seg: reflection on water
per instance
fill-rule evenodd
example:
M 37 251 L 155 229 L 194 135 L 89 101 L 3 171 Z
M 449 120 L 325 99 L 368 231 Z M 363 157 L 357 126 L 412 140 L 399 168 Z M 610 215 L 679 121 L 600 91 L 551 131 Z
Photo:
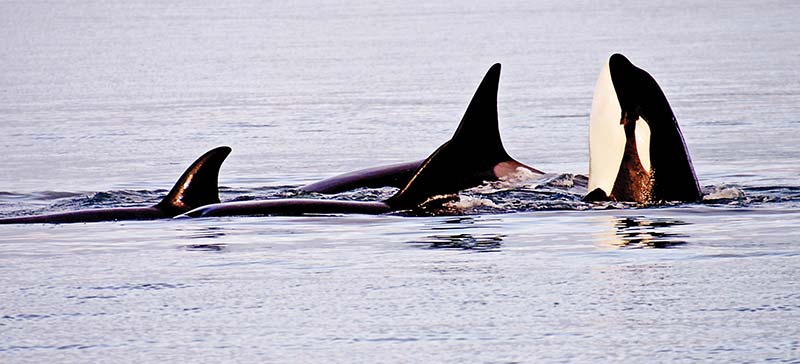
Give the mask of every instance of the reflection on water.
M 432 249 L 452 249 L 471 250 L 484 252 L 493 251 L 499 251 L 504 236 L 499 234 L 474 234 L 463 233 L 465 234 L 445 235 L 431 235 L 419 241 L 413 241 L 408 243 L 418 245 Z
M 668 231 L 673 227 L 689 224 L 680 220 L 665 218 L 657 218 L 642 216 L 624 216 L 610 218 L 609 224 L 613 226 L 613 233 L 601 239 L 606 244 L 610 246 L 635 249 L 648 248 L 668 248 L 688 243 L 684 240 L 688 236 L 684 234 Z
M 180 229 L 187 233 L 183 238 L 191 240 L 202 239 L 218 239 L 226 236 L 226 234 L 221 227 L 198 227 L 194 228 Z M 179 248 L 189 251 L 222 251 L 227 249 L 227 244 L 221 243 L 195 243 L 183 245 Z
M 219 227 L 207 227 L 200 226 L 196 227 L 192 227 L 178 230 L 187 232 L 184 238 L 189 239 L 213 239 L 220 238 L 226 236 L 223 228 Z
M 181 248 L 188 251 L 223 251 L 227 249 L 227 244 L 217 244 L 213 243 L 211 244 L 191 244 L 182 246 Z
M 430 249 L 452 249 L 478 251 L 483 252 L 499 250 L 506 235 L 490 232 L 472 233 L 467 231 L 483 230 L 488 228 L 492 231 L 495 231 L 493 223 L 497 221 L 496 219 L 473 216 L 459 216 L 433 220 L 429 224 L 429 231 L 438 232 L 406 243 Z
M 460 229 L 466 227 L 463 225 L 470 226 L 474 226 L 478 218 L 470 216 L 456 216 L 458 217 L 449 218 L 442 220 L 436 221 L 435 225 L 430 228 L 433 230 L 445 230 Z

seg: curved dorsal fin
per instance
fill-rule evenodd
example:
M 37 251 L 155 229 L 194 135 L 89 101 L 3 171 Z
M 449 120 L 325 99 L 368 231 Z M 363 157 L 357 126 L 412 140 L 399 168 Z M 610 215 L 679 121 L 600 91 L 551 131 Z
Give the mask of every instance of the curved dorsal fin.
M 461 120 L 459 125 L 450 142 L 455 147 L 467 149 L 482 153 L 482 159 L 492 159 L 496 161 L 508 160 L 510 157 L 505 150 L 499 132 L 497 98 L 501 66 L 498 62 L 488 70 L 473 96 Z
M 219 170 L 223 162 L 231 151 L 231 147 L 223 146 L 211 150 L 202 155 L 186 170 L 163 200 L 154 206 L 174 216 L 198 207 L 213 203 L 219 203 L 218 180 Z
M 419 167 L 400 191 L 385 202 L 395 209 L 406 209 L 418 206 L 433 196 L 455 193 L 463 189 L 477 186 L 485 181 L 496 179 L 492 168 L 499 163 L 511 159 L 503 147 L 498 128 L 497 95 L 501 65 L 497 63 L 490 68 L 479 85 L 453 137 L 430 155 Z
M 455 193 L 464 188 L 466 175 L 460 173 L 458 167 L 450 163 L 451 159 L 459 157 L 450 146 L 450 140 L 441 146 L 426 159 L 414 173 L 403 189 L 385 201 L 393 210 L 412 209 L 422 204 L 433 196 L 451 194 Z

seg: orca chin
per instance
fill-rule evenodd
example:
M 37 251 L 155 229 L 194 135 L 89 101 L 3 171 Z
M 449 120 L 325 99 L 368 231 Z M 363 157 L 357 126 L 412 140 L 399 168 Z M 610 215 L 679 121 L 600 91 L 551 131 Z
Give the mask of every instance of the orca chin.
M 157 205 L 146 207 L 112 208 L 82 210 L 44 215 L 4 218 L 0 219 L 0 224 L 47 223 L 73 223 L 126 220 L 145 220 L 165 218 L 170 218 L 201 206 L 220 202 L 218 194 L 218 180 L 219 170 L 222 164 L 231 151 L 230 147 L 224 146 L 210 150 L 196 160 L 181 176 L 167 195 Z
M 499 131 L 497 107 L 497 92 L 501 67 L 499 63 L 492 66 L 487 72 L 475 93 L 456 131 L 450 140 L 443 145 L 451 156 L 447 158 L 448 168 L 458 170 L 458 174 L 464 177 L 459 183 L 462 189 L 478 186 L 482 183 L 512 178 L 520 170 L 540 175 L 544 173 L 532 167 L 523 164 L 510 157 L 503 146 Z M 414 173 L 422 166 L 424 160 L 414 161 L 364 169 L 339 175 L 301 187 L 305 192 L 336 193 L 361 188 L 395 187 L 402 188 L 414 177 Z
M 700 189 L 687 147 L 673 112 L 665 95 L 653 77 L 643 69 L 637 67 L 621 54 L 613 54 L 603 67 L 597 80 L 590 119 L 590 162 L 587 201 L 605 200 L 635 202 L 646 204 L 662 201 L 696 201 L 702 197 Z

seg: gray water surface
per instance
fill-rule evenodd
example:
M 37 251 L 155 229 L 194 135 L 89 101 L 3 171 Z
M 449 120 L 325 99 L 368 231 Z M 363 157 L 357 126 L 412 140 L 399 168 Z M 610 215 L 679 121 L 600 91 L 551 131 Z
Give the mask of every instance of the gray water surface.
M 0 4 L 0 146 L 0 217 L 110 206 L 138 206 L 156 203 L 193 159 L 219 144 L 234 148 L 219 174 L 223 201 L 292 195 L 298 185 L 363 167 L 422 159 L 450 137 L 483 73 L 496 61 L 504 64 L 498 100 L 502 136 L 508 151 L 517 159 L 567 181 L 588 172 L 588 118 L 596 76 L 610 53 L 621 52 L 656 78 L 673 106 L 705 192 L 712 197 L 703 202 L 646 208 L 625 205 L 596 206 L 580 203 L 579 192 L 535 184 L 502 191 L 467 191 L 465 200 L 476 202 L 453 216 L 322 216 L 191 219 L 55 225 L 0 225 L 0 363 L 82 362 L 192 362 L 649 363 L 714 362 L 723 363 L 800 362 L 800 165 L 799 3 L 793 1 L 561 2 L 512 1 L 508 2 L 452 1 L 427 4 L 322 2 L 5 1 Z M 392 191 L 368 191 L 342 197 L 367 200 Z M 485 199 L 501 207 L 486 209 Z

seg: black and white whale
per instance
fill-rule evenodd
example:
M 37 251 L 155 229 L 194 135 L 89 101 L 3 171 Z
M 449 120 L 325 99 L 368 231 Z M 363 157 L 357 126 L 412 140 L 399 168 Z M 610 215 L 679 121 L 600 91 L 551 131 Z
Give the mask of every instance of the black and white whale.
M 598 78 L 593 99 L 590 120 L 590 165 L 587 201 L 607 200 L 636 202 L 646 204 L 661 201 L 695 201 L 701 198 L 701 192 L 683 136 L 668 101 L 658 84 L 650 74 L 634 65 L 621 54 L 614 54 L 603 67 Z
M 501 68 L 500 64 L 495 64 L 487 72 L 477 90 L 457 130 L 449 142 L 454 154 L 460 154 L 464 157 L 458 159 L 458 168 L 471 171 L 468 183 L 460 183 L 465 188 L 473 187 L 482 183 L 511 178 L 517 173 L 526 172 L 541 175 L 545 173 L 523 164 L 510 157 L 503 146 L 499 131 L 497 107 L 497 88 Z M 301 187 L 302 191 L 321 193 L 336 193 L 361 188 L 395 187 L 403 188 L 425 160 L 414 161 L 375 167 L 359 170 L 335 176 Z
M 232 150 L 228 147 L 224 146 L 210 150 L 200 157 L 186 170 L 166 196 L 157 205 L 146 207 L 100 208 L 42 215 L 4 218 L 0 219 L 0 224 L 47 223 L 70 223 L 127 220 L 145 220 L 165 218 L 170 218 L 204 205 L 220 202 L 218 192 L 218 176 L 221 165 Z
M 207 205 L 184 214 L 190 217 L 252 215 L 296 215 L 310 213 L 352 213 L 377 214 L 417 208 L 433 197 L 456 194 L 461 190 L 477 186 L 485 182 L 511 177 L 517 173 L 543 173 L 511 158 L 503 147 L 498 130 L 497 95 L 501 65 L 497 63 L 490 68 L 477 89 L 453 137 L 442 145 L 425 160 L 363 170 L 335 177 L 304 187 L 307 191 L 324 192 L 328 193 L 362 187 L 397 186 L 401 190 L 385 201 L 368 202 L 312 199 L 285 199 L 233 202 Z

